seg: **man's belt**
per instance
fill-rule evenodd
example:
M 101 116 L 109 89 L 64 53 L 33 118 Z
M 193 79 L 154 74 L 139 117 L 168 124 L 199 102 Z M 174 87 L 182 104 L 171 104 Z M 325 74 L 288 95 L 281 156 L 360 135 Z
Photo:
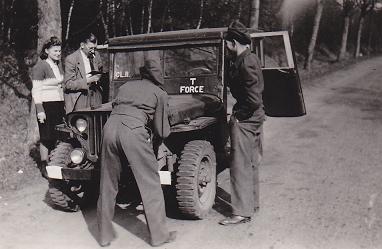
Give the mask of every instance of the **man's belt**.
M 145 125 L 149 124 L 148 123 L 148 117 L 143 111 L 133 107 L 124 104 L 120 104 L 118 105 L 114 105 L 111 115 L 122 115 L 134 118 L 139 120 Z

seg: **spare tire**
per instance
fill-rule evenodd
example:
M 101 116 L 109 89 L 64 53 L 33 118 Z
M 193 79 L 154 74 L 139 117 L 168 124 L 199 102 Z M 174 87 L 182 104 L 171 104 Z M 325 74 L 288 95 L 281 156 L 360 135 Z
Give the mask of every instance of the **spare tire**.
M 210 142 L 203 140 L 195 140 L 189 142 L 185 145 L 180 157 L 178 168 L 176 175 L 176 195 L 179 211 L 187 217 L 194 219 L 203 219 L 211 209 L 214 203 L 216 192 L 216 157 L 214 149 Z

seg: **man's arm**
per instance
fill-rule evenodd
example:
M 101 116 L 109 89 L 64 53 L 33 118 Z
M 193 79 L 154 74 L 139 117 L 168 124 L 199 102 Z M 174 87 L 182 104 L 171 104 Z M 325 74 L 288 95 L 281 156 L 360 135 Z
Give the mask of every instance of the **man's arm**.
M 240 68 L 240 73 L 242 77 L 244 86 L 246 93 L 245 103 L 242 107 L 235 115 L 238 120 L 242 120 L 247 119 L 252 116 L 254 112 L 262 106 L 262 94 L 264 86 L 262 81 L 260 65 L 254 56 L 247 56 L 244 60 L 243 64 Z
M 68 57 L 65 61 L 65 66 L 64 81 L 63 86 L 64 90 L 78 91 L 81 90 L 88 90 L 88 85 L 86 77 L 84 78 L 77 78 L 76 70 L 77 64 L 76 66 L 76 61 L 73 61 L 72 58 Z
M 170 126 L 168 118 L 168 97 L 167 93 L 158 96 L 157 100 L 158 100 L 153 120 L 154 130 L 155 134 L 161 138 L 162 139 L 164 139 L 169 136 L 170 132 Z
M 39 113 L 45 112 L 42 103 L 43 80 L 45 79 L 45 75 L 43 67 L 41 62 L 39 62 L 33 67 L 32 72 L 32 82 L 33 86 L 31 92 L 36 108 L 38 114 Z

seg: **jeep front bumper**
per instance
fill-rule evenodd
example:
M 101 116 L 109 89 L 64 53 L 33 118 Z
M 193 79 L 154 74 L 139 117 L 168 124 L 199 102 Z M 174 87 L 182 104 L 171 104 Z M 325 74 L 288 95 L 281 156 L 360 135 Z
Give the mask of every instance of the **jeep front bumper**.
M 48 177 L 53 179 L 72 180 L 90 180 L 95 179 L 99 177 L 99 171 L 94 169 L 82 169 L 74 168 L 76 169 L 69 168 L 65 168 L 58 166 L 46 166 L 47 173 Z
M 83 180 L 85 181 L 99 178 L 99 170 L 91 169 L 64 168 L 59 166 L 53 166 L 49 165 L 51 166 L 46 166 L 46 167 L 48 178 L 54 179 L 67 180 Z M 162 185 L 171 185 L 171 172 L 169 171 L 159 171 L 160 179 Z

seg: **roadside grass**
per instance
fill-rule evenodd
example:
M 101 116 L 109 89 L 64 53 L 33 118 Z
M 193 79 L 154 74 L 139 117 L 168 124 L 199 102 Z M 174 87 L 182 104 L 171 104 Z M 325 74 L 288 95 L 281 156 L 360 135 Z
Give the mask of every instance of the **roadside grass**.
M 0 193 L 11 190 L 16 190 L 27 186 L 40 177 L 40 174 L 33 159 L 32 158 L 26 141 L 27 135 L 27 125 L 29 116 L 28 111 L 29 111 L 28 100 L 19 98 L 14 95 L 8 95 L 0 97 Z

